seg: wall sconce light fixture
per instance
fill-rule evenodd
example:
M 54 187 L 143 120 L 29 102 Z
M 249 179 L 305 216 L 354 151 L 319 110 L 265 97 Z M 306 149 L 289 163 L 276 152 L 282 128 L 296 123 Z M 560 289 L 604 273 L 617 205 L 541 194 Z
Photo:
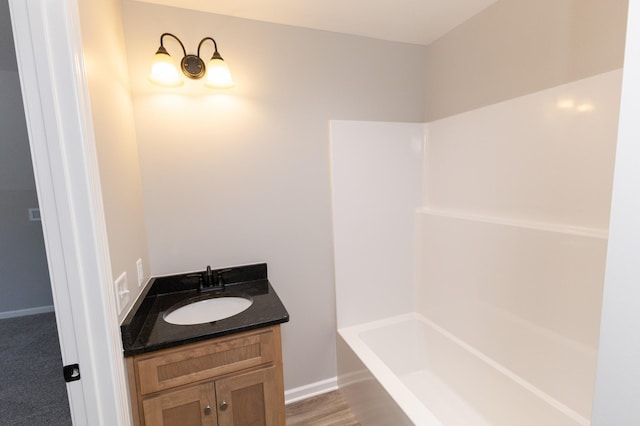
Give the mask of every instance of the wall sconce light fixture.
M 199 79 L 205 76 L 205 86 L 213 88 L 229 88 L 234 86 L 229 69 L 217 49 L 217 45 L 214 39 L 210 37 L 205 37 L 199 42 L 196 55 L 191 54 L 187 54 L 184 44 L 174 35 L 170 33 L 163 33 L 160 38 L 160 45 L 154 57 L 149 78 L 153 83 L 164 86 L 175 87 L 182 85 L 183 81 L 174 61 L 165 48 L 163 42 L 165 36 L 169 36 L 175 39 L 180 45 L 183 52 L 183 56 L 180 62 L 182 72 L 190 79 Z M 200 50 L 204 42 L 210 40 L 214 44 L 214 53 L 206 66 L 200 55 Z

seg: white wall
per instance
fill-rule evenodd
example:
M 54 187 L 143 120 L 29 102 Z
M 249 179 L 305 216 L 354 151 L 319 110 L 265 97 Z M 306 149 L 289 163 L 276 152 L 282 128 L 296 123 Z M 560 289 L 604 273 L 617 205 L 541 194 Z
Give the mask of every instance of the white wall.
M 416 232 L 414 224 L 415 211 L 421 204 L 425 125 L 417 123 L 400 123 L 331 121 L 331 166 L 334 252 L 337 314 L 337 327 L 341 328 L 414 311 L 415 277 L 414 247 Z
M 252 21 L 128 1 L 124 2 L 125 30 L 139 146 L 151 267 L 152 274 L 161 274 L 260 261 L 268 262 L 270 279 L 289 311 L 292 320 L 283 327 L 285 381 L 287 390 L 336 376 L 335 343 L 335 310 L 332 251 L 329 166 L 329 119 L 420 121 L 424 115 L 424 47 Z M 191 80 L 178 90 L 155 87 L 147 79 L 150 61 L 163 32 L 173 32 L 182 39 L 189 51 L 194 52 L 201 37 L 214 36 L 220 52 L 230 67 L 238 87 L 225 92 L 212 91 Z M 177 57 L 181 47 L 167 38 L 167 50 Z M 211 46 L 204 45 L 203 53 L 209 55 Z
M 99 165 L 100 180 L 108 238 L 110 260 L 113 277 L 117 278 L 123 272 L 127 273 L 130 300 L 119 316 L 120 321 L 124 317 L 143 287 L 137 287 L 136 259 L 142 259 L 145 277 L 149 277 L 149 264 L 140 172 L 126 54 L 125 50 L 121 6 L 118 0 L 96 2 L 91 0 L 79 1 L 83 49 L 91 106 L 92 119 Z M 115 290 L 109 288 L 111 292 L 115 295 Z

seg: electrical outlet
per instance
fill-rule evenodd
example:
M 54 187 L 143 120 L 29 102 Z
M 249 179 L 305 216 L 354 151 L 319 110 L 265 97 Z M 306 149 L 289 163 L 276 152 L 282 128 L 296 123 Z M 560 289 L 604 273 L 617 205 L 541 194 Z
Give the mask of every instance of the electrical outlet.
M 144 274 L 143 270 L 142 259 L 138 259 L 136 262 L 137 277 L 138 283 L 138 287 L 142 286 L 144 278 Z
M 114 282 L 115 289 L 116 293 L 116 302 L 118 314 L 122 313 L 124 307 L 128 304 L 129 300 L 129 292 L 126 272 L 123 272 Z

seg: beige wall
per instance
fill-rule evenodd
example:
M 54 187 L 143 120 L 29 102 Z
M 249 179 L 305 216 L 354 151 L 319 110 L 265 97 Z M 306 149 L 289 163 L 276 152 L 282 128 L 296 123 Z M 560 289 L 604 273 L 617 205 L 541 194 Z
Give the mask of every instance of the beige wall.
M 430 121 L 616 69 L 622 67 L 626 22 L 627 0 L 501 0 L 427 47 L 426 102 L 426 121 Z
M 335 313 L 329 168 L 329 119 L 404 121 L 423 121 L 424 114 L 425 47 L 258 22 L 134 2 L 124 1 L 125 32 L 139 145 L 152 275 L 222 266 L 268 261 L 270 279 L 289 311 L 292 321 L 283 327 L 285 386 L 289 389 L 335 376 Z M 166 89 L 151 85 L 147 79 L 151 59 L 162 32 L 174 32 L 192 53 L 203 36 L 215 36 L 220 52 L 231 68 L 237 87 L 227 92 L 210 91 L 199 82 L 188 81 L 181 89 Z M 169 39 L 165 45 L 171 54 L 179 57 L 180 47 Z
M 137 283 L 136 260 L 141 258 L 147 276 L 149 271 L 148 262 L 146 232 L 144 221 L 141 182 L 128 72 L 122 25 L 122 15 L 120 2 L 116 0 L 104 1 L 83 0 L 79 2 L 82 38 L 99 167 L 112 270 L 115 279 L 123 272 L 127 273 L 131 301 L 129 307 L 140 292 Z M 122 320 L 128 309 L 128 305 L 120 316 Z

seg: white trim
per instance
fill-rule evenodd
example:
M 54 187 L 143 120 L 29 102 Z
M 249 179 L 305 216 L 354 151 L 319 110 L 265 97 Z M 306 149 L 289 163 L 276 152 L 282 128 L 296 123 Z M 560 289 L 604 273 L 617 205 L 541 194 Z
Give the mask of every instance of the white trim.
M 640 170 L 638 166 L 640 159 L 640 123 L 638 116 L 640 105 L 640 0 L 630 0 L 628 4 L 628 16 L 621 100 L 615 161 L 610 222 L 611 236 L 608 242 L 604 286 L 598 358 L 592 414 L 592 424 L 596 426 L 617 425 L 640 425 L 640 405 L 637 398 L 640 393 L 640 303 L 640 265 L 637 258 L 640 248 L 640 223 L 638 219 L 640 214 Z
M 44 306 L 24 309 L 10 311 L 0 312 L 0 319 L 14 318 L 17 317 L 27 316 L 40 314 L 54 312 L 54 308 L 53 304 L 48 306 Z
M 337 377 L 333 377 L 328 379 L 305 385 L 285 391 L 285 404 L 289 404 L 315 396 L 336 390 L 338 389 Z

